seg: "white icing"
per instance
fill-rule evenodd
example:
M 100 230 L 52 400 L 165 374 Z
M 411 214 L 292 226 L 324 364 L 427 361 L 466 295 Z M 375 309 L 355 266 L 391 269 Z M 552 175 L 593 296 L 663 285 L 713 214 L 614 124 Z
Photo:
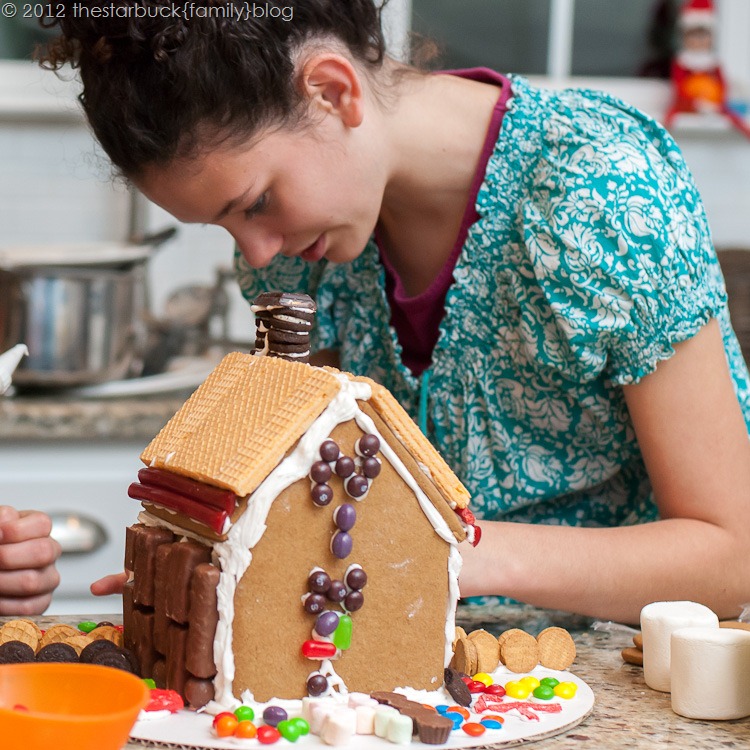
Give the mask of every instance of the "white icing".
M 219 618 L 214 643 L 214 659 L 218 670 L 214 682 L 216 703 L 228 706 L 236 703 L 232 690 L 235 673 L 235 666 L 232 645 L 234 610 L 234 596 L 237 585 L 252 561 L 252 551 L 265 532 L 268 514 L 274 501 L 287 487 L 308 476 L 313 462 L 317 460 L 320 446 L 337 425 L 353 419 L 363 431 L 376 435 L 380 441 L 380 451 L 415 495 L 423 511 L 438 535 L 450 545 L 448 561 L 449 593 L 446 604 L 445 665 L 449 663 L 452 653 L 452 641 L 455 629 L 455 608 L 459 597 L 458 580 L 461 564 L 456 540 L 448 525 L 391 447 L 378 432 L 373 421 L 359 409 L 357 401 L 368 401 L 371 395 L 370 386 L 364 382 L 351 380 L 343 375 L 336 375 L 340 385 L 339 392 L 301 438 L 293 451 L 269 474 L 248 499 L 247 509 L 228 532 L 226 541 L 214 544 L 214 551 L 222 571 L 217 591 Z M 347 694 L 347 687 L 326 659 L 319 670 L 329 678 L 329 692 Z M 253 697 L 246 690 L 242 699 Z

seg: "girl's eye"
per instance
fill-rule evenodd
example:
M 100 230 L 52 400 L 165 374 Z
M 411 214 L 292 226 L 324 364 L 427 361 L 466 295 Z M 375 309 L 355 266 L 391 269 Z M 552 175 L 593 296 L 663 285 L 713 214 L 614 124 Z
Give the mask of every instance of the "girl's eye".
M 244 210 L 245 218 L 249 219 L 263 212 L 267 208 L 268 202 L 268 192 L 264 192 L 255 202 L 252 206 Z

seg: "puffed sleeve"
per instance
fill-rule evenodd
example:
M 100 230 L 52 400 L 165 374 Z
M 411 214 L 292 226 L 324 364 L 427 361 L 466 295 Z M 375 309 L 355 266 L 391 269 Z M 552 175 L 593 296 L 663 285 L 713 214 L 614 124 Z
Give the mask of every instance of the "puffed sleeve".
M 675 344 L 691 337 L 726 306 L 726 296 L 703 205 L 686 164 L 672 138 L 658 124 L 615 99 L 590 92 L 562 92 L 540 131 L 538 159 L 528 174 L 527 192 L 521 208 L 524 240 L 533 273 L 544 297 L 548 336 L 545 355 L 558 360 L 578 378 L 591 379 L 603 374 L 619 385 L 636 382 L 673 354 Z

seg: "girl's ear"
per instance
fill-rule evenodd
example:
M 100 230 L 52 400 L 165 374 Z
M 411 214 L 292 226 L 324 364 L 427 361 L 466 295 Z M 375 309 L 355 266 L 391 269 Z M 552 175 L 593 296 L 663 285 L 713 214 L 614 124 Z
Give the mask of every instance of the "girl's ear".
M 321 53 L 311 56 L 302 67 L 299 79 L 299 87 L 308 99 L 312 109 L 318 108 L 322 111 L 338 115 L 347 127 L 358 127 L 364 118 L 364 98 L 362 84 L 359 75 L 352 64 L 346 57 L 333 53 Z

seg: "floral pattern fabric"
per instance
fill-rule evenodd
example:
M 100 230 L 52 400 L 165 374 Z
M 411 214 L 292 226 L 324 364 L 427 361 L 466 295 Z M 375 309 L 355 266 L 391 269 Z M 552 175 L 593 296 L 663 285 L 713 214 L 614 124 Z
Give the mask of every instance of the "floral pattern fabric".
M 353 263 L 338 265 L 277 257 L 267 269 L 254 270 L 236 255 L 239 283 L 249 301 L 265 290 L 304 291 L 316 298 L 319 310 L 313 347 L 339 349 L 343 368 L 381 381 L 416 419 L 422 390 L 426 387 L 427 434 L 470 491 L 478 518 L 573 525 L 610 526 L 638 523 L 658 516 L 651 489 L 620 385 L 637 382 L 673 353 L 673 345 L 693 336 L 710 318 L 718 318 L 737 395 L 750 431 L 750 378 L 729 320 L 725 290 L 701 200 L 676 144 L 665 130 L 637 110 L 601 92 L 579 90 L 551 91 L 535 88 L 522 78 L 512 76 L 513 97 L 476 201 L 479 219 L 472 225 L 456 267 L 430 369 L 418 380 L 403 364 L 385 293 L 385 276 L 373 241 Z

